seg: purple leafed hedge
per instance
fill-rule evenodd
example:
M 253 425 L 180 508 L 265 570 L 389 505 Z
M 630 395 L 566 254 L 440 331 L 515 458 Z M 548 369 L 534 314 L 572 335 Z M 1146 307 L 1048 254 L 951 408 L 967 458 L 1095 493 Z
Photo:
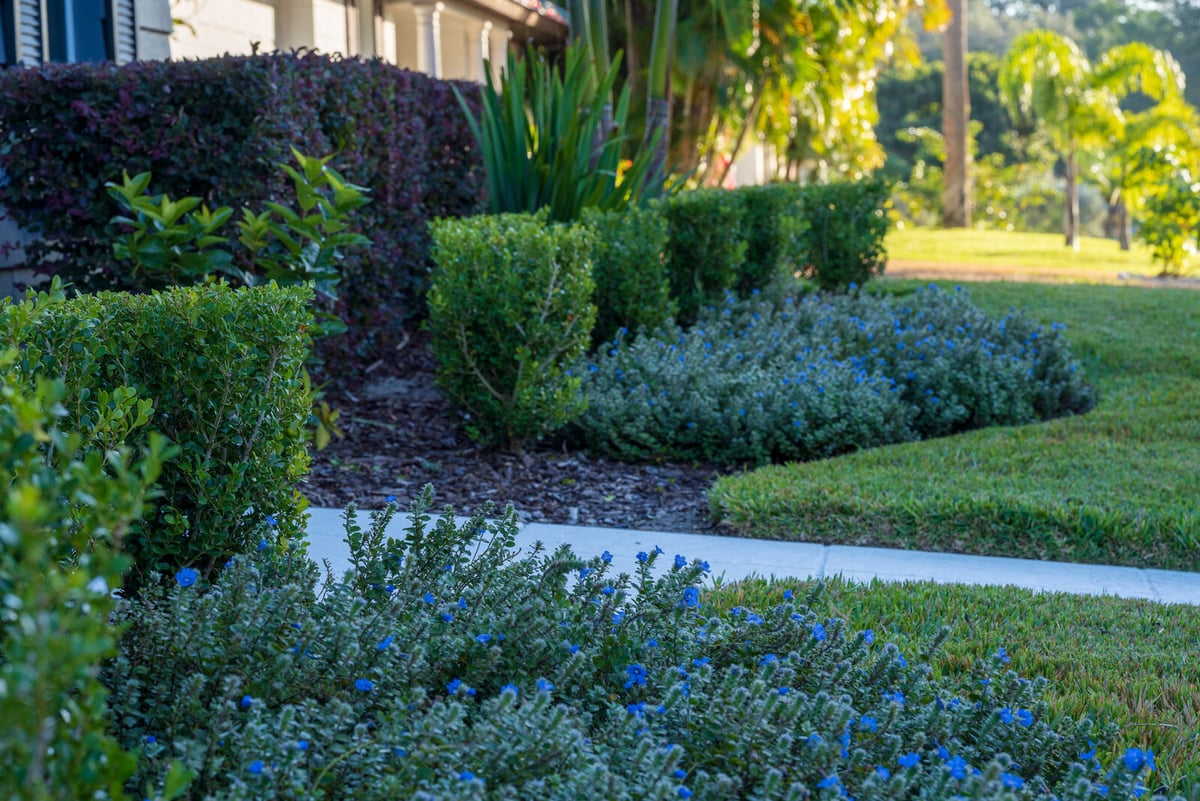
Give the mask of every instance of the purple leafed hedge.
M 42 236 L 27 250 L 27 266 L 63 276 L 81 290 L 140 289 L 138 277 L 112 257 L 113 217 L 118 211 L 103 185 L 149 169 L 153 174 L 151 192 L 204 198 L 209 204 L 260 209 L 264 200 L 289 197 L 289 178 L 275 165 L 291 161 L 291 146 L 309 155 L 337 154 L 332 165 L 350 181 L 371 188 L 372 203 L 355 214 L 360 229 L 374 245 L 346 255 L 340 312 L 350 326 L 348 335 L 321 344 L 327 363 L 350 365 L 371 357 L 407 315 L 423 313 L 421 297 L 429 270 L 428 219 L 481 212 L 484 198 L 483 165 L 450 83 L 383 63 L 305 53 L 234 56 L 199 61 L 56 65 L 0 71 L 0 129 L 6 145 L 0 152 L 0 204 L 17 224 Z M 469 103 L 478 103 L 478 86 L 458 83 Z

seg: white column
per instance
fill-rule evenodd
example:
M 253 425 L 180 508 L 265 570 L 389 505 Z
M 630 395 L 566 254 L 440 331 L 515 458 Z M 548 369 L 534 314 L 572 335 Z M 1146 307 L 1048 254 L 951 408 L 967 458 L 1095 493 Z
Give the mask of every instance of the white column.
M 416 22 L 418 69 L 434 77 L 441 77 L 443 73 L 440 22 L 440 16 L 445 7 L 441 1 L 434 4 L 421 4 L 413 6 Z
M 494 81 L 498 84 L 503 70 L 507 62 L 508 43 L 512 33 L 506 28 L 500 28 L 492 27 L 489 36 L 489 54 L 491 61 L 491 70 Z
M 492 61 L 490 36 L 493 26 L 492 21 L 485 21 L 481 29 L 479 47 L 479 65 L 476 80 L 482 83 L 485 82 L 487 67 L 486 62 Z

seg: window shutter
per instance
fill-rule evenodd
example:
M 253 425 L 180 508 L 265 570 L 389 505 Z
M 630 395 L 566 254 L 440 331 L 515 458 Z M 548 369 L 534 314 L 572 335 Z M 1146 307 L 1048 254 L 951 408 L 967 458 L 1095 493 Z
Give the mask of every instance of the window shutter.
M 135 0 L 116 0 L 115 27 L 114 33 L 115 51 L 115 61 L 119 64 L 124 64 L 137 59 L 136 42 L 137 34 L 135 16 Z
M 16 38 L 17 44 L 17 57 L 21 63 L 28 65 L 36 65 L 45 61 L 45 55 L 43 49 L 43 10 L 41 0 L 19 0 L 18 29 Z

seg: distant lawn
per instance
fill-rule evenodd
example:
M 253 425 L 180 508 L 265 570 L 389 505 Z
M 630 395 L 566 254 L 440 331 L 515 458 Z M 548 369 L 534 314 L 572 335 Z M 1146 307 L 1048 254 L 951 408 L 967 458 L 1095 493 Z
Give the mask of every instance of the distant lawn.
M 1012 232 L 907 227 L 890 231 L 886 243 L 890 263 L 903 270 L 925 268 L 924 272 L 935 277 L 939 266 L 969 265 L 975 270 L 986 268 L 987 277 L 1014 280 L 1048 280 L 1085 283 L 1114 283 L 1122 273 L 1148 277 L 1157 275 L 1162 268 L 1152 261 L 1149 250 L 1139 242 L 1135 242 L 1132 251 L 1121 251 L 1116 241 L 1092 237 L 1080 237 L 1080 251 L 1065 247 L 1063 235 Z M 1194 258 L 1191 267 L 1199 266 Z
M 992 314 L 1002 315 L 1011 307 L 1022 307 L 1037 320 L 1066 323 L 1068 339 L 1101 397 L 1098 407 L 1086 416 L 1021 427 L 985 429 L 951 437 L 863 451 L 824 461 L 775 466 L 719 479 L 709 493 L 714 516 L 737 534 L 756 537 L 883 546 L 1200 571 L 1200 310 L 1200 296 L 1191 291 L 1072 285 L 977 283 L 968 286 L 973 299 Z M 884 281 L 881 286 L 903 291 L 914 284 Z
M 1046 697 L 1052 714 L 1117 723 L 1122 728 L 1113 749 L 1118 755 L 1131 746 L 1154 749 L 1159 768 L 1147 785 L 1154 790 L 1160 781 L 1181 795 L 1200 791 L 1200 689 L 1195 665 L 1200 646 L 1200 608 L 1162 605 L 1146 601 L 1036 593 L 1021 589 L 937 584 L 924 582 L 855 584 L 832 578 L 813 608 L 819 616 L 844 618 L 852 630 L 872 628 L 879 640 L 895 642 L 911 661 L 934 637 L 944 624 L 952 627 L 951 637 L 930 664 L 936 675 L 968 682 L 974 660 L 986 659 L 1002 645 L 1011 657 L 1011 668 L 1026 677 L 1044 676 L 1053 682 Z M 792 588 L 802 599 L 813 583 L 781 580 L 771 585 L 764 581 L 744 581 L 718 591 L 713 598 L 720 609 L 738 605 L 767 609 L 781 602 L 783 589 Z M 1108 765 L 1115 754 L 1102 752 L 1097 755 Z

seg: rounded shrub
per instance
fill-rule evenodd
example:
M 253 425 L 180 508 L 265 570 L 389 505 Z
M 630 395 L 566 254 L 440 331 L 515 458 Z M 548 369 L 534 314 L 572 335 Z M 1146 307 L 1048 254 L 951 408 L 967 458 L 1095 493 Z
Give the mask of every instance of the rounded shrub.
M 468 418 L 467 430 L 474 438 L 489 444 L 515 447 L 561 426 L 583 412 L 578 380 L 567 368 L 587 350 L 596 315 L 591 272 L 592 232 L 582 225 L 548 225 L 544 211 L 538 215 L 508 214 L 439 221 L 432 225 L 434 272 L 428 298 L 438 385 Z
M 990 425 L 1013 425 L 1089 410 L 1096 400 L 1071 357 L 1058 324 L 1046 329 L 1014 313 L 997 322 L 987 317 L 961 292 L 945 292 L 932 288 L 896 302 L 867 296 L 819 295 L 775 304 L 756 295 L 741 301 L 731 294 L 719 308 L 707 308 L 687 332 L 672 324 L 630 343 L 619 339 L 578 366 L 588 410 L 571 428 L 591 449 L 629 459 L 655 458 L 700 459 L 722 464 L 814 459 L 861 448 L 945 434 Z
M 772 799 L 835 798 L 1130 799 L 1153 757 L 1100 766 L 1093 743 L 1106 748 L 1115 732 L 1090 721 L 1052 720 L 1042 699 L 1045 680 L 1031 681 L 1005 669 L 1002 653 L 977 664 L 963 687 L 935 678 L 927 662 L 938 641 L 923 654 L 903 654 L 868 630 L 850 630 L 840 619 L 818 619 L 808 601 L 791 597 L 770 609 L 720 608 L 698 586 L 709 565 L 651 548 L 619 575 L 609 554 L 583 559 L 568 550 L 513 552 L 517 523 L 511 508 L 494 524 L 477 515 L 458 526 L 449 511 L 430 525 L 427 490 L 400 539 L 384 534 L 395 508 L 374 515 L 367 529 L 347 528 L 357 572 L 316 589 L 313 565 L 271 548 L 232 561 L 211 584 L 186 576 L 120 605 L 121 653 L 103 672 L 117 736 L 139 755 L 137 786 L 162 786 L 174 760 L 192 777 L 189 796 L 217 799 L 306 798 Z

